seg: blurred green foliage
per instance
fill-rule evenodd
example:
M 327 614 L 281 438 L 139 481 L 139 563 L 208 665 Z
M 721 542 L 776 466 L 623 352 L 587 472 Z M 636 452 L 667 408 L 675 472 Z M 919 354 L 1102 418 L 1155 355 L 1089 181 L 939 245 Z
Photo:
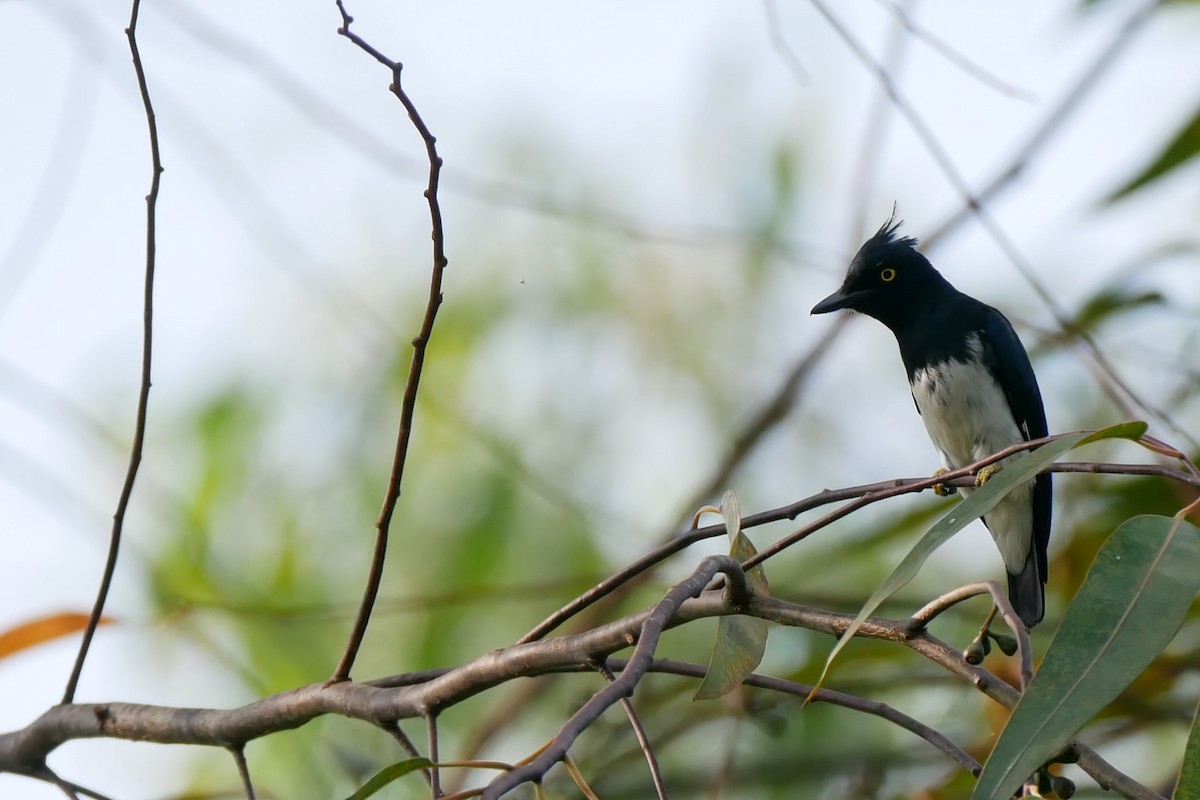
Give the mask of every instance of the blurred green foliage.
M 797 283 L 809 278 L 785 236 L 798 223 L 806 151 L 781 143 L 752 163 L 730 164 L 728 171 L 758 175 L 730 215 L 742 222 L 741 236 L 669 241 L 636 235 L 586 213 L 514 222 L 503 208 L 482 214 L 452 236 L 446 299 L 432 339 L 383 590 L 353 677 L 360 679 L 458 664 L 512 642 L 558 607 L 686 523 L 693 510 L 682 505 L 725 455 L 725 446 L 824 326 L 803 320 Z M 361 339 L 353 355 L 313 334 L 271 372 L 235 375 L 165 424 L 160 445 L 172 452 L 170 526 L 149 563 L 148 589 L 160 619 L 194 633 L 246 685 L 246 699 L 326 678 L 335 667 L 358 602 L 387 475 L 425 274 L 419 263 L 395 279 L 388 253 L 372 253 L 360 271 L 361 285 L 391 287 L 378 302 L 395 309 L 394 326 Z M 695 680 L 649 676 L 633 698 L 675 796 L 739 798 L 961 798 L 974 783 L 930 745 L 882 721 L 848 712 L 743 687 L 715 701 L 691 702 Z M 856 610 L 946 504 L 919 496 L 857 514 L 766 565 L 779 597 L 840 610 Z M 799 499 L 852 472 L 863 482 L 889 477 L 888 442 L 830 440 L 830 424 L 847 399 L 809 394 L 740 467 L 733 480 L 747 512 Z M 893 704 L 941 731 L 983 760 L 1006 716 L 986 699 L 898 646 L 854 640 L 827 685 Z M 1065 475 L 1059 478 L 1047 621 L 1033 636 L 1040 653 L 1108 533 L 1134 514 L 1172 514 L 1189 498 L 1160 479 Z M 513 682 L 447 710 L 440 719 L 442 757 L 518 760 L 552 737 L 564 719 L 603 683 L 599 675 L 584 673 Z M 346 720 L 328 719 L 248 746 L 260 797 L 344 797 L 403 755 L 388 734 Z M 1200 658 L 1200 624 L 1194 611 L 1168 653 L 1101 714 L 1090 739 L 1123 744 L 1145 781 L 1164 780 L 1180 757 L 1195 692 L 1179 680 Z M 1114 283 L 1079 304 L 1073 332 L 1048 332 L 1034 349 L 1039 370 L 1051 371 L 1080 358 L 1078 331 L 1106 340 L 1115 326 L 1164 312 L 1167 291 Z M 614 710 L 580 738 L 571 753 L 602 798 L 646 798 L 653 792 L 640 750 L 623 715 Z M 833 642 L 808 631 L 772 630 L 761 671 L 813 683 Z M 879 613 L 902 616 L 971 575 L 998 577 L 999 562 L 990 551 L 986 562 L 934 561 Z M 1086 400 L 1050 396 L 1055 430 L 1101 426 L 1124 416 L 1090 384 L 1067 388 Z M 649 605 L 703 554 L 724 549 L 717 542 L 688 552 L 606 608 L 606 619 Z M 660 655 L 707 664 L 717 625 L 709 620 L 666 633 Z M 1172 362 L 1158 370 L 1153 392 L 1173 412 L 1193 415 L 1194 376 Z M 938 618 L 933 633 L 952 642 L 970 642 L 987 608 L 980 600 Z M 195 775 L 195 792 L 229 790 L 233 770 L 208 759 Z M 412 774 L 380 790 L 379 797 L 426 797 L 423 781 Z M 563 770 L 547 779 L 548 797 L 578 796 Z M 1089 457 L 1137 458 L 1133 446 L 1099 445 Z M 471 786 L 487 774 L 447 770 L 448 787 Z M 792 530 L 779 525 L 749 532 L 760 547 Z M 986 666 L 1011 677 L 1011 665 L 994 653 Z M 838 263 L 807 283 L 834 285 Z M 862 357 L 864 369 L 895 356 L 889 352 Z M 402 725 L 423 749 L 422 724 Z M 586 198 L 591 188 L 557 187 Z
M 1184 172 L 1182 168 L 1200 154 L 1200 110 L 1199 109 L 1165 145 L 1160 153 L 1140 172 L 1131 178 L 1107 198 L 1108 202 L 1118 200 L 1174 172 Z

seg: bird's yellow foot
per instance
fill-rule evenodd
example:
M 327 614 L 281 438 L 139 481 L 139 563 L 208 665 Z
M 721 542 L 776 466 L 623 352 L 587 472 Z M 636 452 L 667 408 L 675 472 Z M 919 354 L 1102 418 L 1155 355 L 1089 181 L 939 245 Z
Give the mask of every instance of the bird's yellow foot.
M 1001 467 L 997 464 L 992 464 L 981 469 L 976 473 L 975 480 L 976 487 L 981 487 L 995 474 L 1000 471 Z
M 936 483 L 931 487 L 935 494 L 943 497 L 952 495 L 957 493 L 957 488 L 951 484 Z M 937 469 L 934 474 L 935 477 L 946 473 L 949 470 L 943 469 Z

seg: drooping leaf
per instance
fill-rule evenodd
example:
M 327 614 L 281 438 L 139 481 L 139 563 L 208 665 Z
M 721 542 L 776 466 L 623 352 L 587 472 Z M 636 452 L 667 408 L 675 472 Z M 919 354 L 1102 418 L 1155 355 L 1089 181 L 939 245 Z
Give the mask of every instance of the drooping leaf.
M 765 620 L 741 615 L 730 615 L 719 618 L 717 635 L 706 676 L 694 695 L 693 700 L 717 699 L 737 687 L 757 668 L 765 652 L 769 626 Z M 758 552 L 741 530 L 740 504 L 734 492 L 726 491 L 720 509 L 731 543 L 731 557 L 743 562 Z M 761 563 L 747 571 L 746 577 L 751 590 L 758 594 L 769 594 L 769 588 Z
M 20 651 L 31 648 L 53 639 L 84 630 L 89 618 L 89 614 L 76 612 L 62 612 L 44 616 L 19 624 L 0 633 L 0 659 Z M 113 619 L 101 616 L 100 625 L 112 624 Z
M 1037 769 L 1136 678 L 1173 639 L 1200 587 L 1200 529 L 1180 519 L 1145 514 L 1127 521 L 1115 530 L 1097 555 L 1085 581 L 1072 602 L 1038 672 L 1015 709 L 984 768 L 973 796 L 976 800 L 1006 800 Z
M 1200 705 L 1198 705 L 1193 721 L 1185 749 L 1183 761 L 1174 792 L 1171 800 L 1200 800 Z
M 1164 148 L 1156 159 L 1135 176 L 1104 200 L 1109 203 L 1116 201 L 1171 172 L 1200 154 L 1200 109 Z
M 389 784 L 410 773 L 431 767 L 434 763 L 427 758 L 419 757 L 396 763 L 382 769 L 350 796 L 346 800 L 365 800 L 374 795 Z
M 1004 467 L 981 487 L 952 509 L 930 528 L 873 593 L 829 654 L 819 679 L 814 686 L 813 693 L 821 686 L 836 656 L 868 617 L 886 600 L 910 582 L 933 552 L 970 523 L 988 513 L 1010 492 L 1027 482 L 1069 450 L 1082 445 L 1105 439 L 1120 438 L 1136 441 L 1147 431 L 1145 422 L 1124 422 L 1091 433 L 1081 432 L 1058 439 L 1031 452 L 1020 453 L 1006 460 Z

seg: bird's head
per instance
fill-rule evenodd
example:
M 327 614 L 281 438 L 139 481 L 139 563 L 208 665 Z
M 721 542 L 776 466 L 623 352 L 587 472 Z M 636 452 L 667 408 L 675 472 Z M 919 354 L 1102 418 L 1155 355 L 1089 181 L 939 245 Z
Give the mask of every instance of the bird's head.
M 898 237 L 897 230 L 902 223 L 892 217 L 862 245 L 852 261 L 842 286 L 813 307 L 810 313 L 821 314 L 844 309 L 857 311 L 875 318 L 894 330 L 900 324 L 916 315 L 947 283 L 924 256 L 916 250 L 917 240 L 911 237 Z

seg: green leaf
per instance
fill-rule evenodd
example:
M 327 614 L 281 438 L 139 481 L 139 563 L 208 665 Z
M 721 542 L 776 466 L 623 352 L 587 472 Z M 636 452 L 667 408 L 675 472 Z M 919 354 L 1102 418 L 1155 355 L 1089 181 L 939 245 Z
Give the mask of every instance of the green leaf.
M 1112 438 L 1122 438 L 1136 441 L 1147 431 L 1147 423 L 1134 421 L 1121 423 L 1091 433 L 1081 432 L 1060 438 L 1033 451 L 1016 454 L 1005 460 L 1002 469 L 969 497 L 957 505 L 930 528 L 871 596 L 831 651 L 813 692 L 823 683 L 836 656 L 875 609 L 913 579 L 930 555 L 959 531 L 994 508 L 1008 493 L 1027 482 L 1069 450 L 1081 445 Z
M 1149 515 L 1133 517 L 1117 528 L 1102 547 L 1064 619 L 1034 679 L 1015 708 L 982 773 L 973 796 L 974 800 L 1007 800 L 1035 770 L 1056 753 L 1081 728 L 1124 690 L 1173 639 L 1200 587 L 1200 529 L 1180 519 Z
M 396 780 L 408 774 L 433 766 L 433 762 L 426 758 L 420 757 L 396 763 L 382 769 L 348 798 L 346 800 L 365 800 Z
M 721 697 L 741 684 L 760 663 L 765 651 L 769 627 L 765 620 L 741 615 L 730 615 L 719 618 L 717 635 L 706 676 L 694 695 L 693 700 L 707 700 Z M 740 504 L 734 492 L 726 491 L 720 509 L 731 543 L 731 556 L 743 562 L 758 552 L 741 530 Z M 758 594 L 770 594 L 763 567 L 758 565 L 747 571 L 746 578 L 751 590 Z
M 1198 705 L 1186 745 L 1183 762 L 1171 800 L 1197 800 L 1200 796 L 1200 705 Z
M 1098 430 L 1084 437 L 1076 446 L 1080 446 L 1107 439 L 1124 439 L 1136 442 L 1148 431 L 1148 423 L 1136 420 L 1118 423 Z
M 1105 199 L 1105 203 L 1111 203 L 1164 176 L 1200 154 L 1200 110 L 1195 115 L 1166 146 L 1154 161 L 1141 172 Z
M 1160 305 L 1165 302 L 1164 296 L 1156 291 L 1147 291 L 1139 292 L 1121 288 L 1108 287 L 1101 290 L 1088 299 L 1076 315 L 1072 323 L 1073 328 L 1084 331 L 1094 330 L 1114 316 L 1150 305 Z

